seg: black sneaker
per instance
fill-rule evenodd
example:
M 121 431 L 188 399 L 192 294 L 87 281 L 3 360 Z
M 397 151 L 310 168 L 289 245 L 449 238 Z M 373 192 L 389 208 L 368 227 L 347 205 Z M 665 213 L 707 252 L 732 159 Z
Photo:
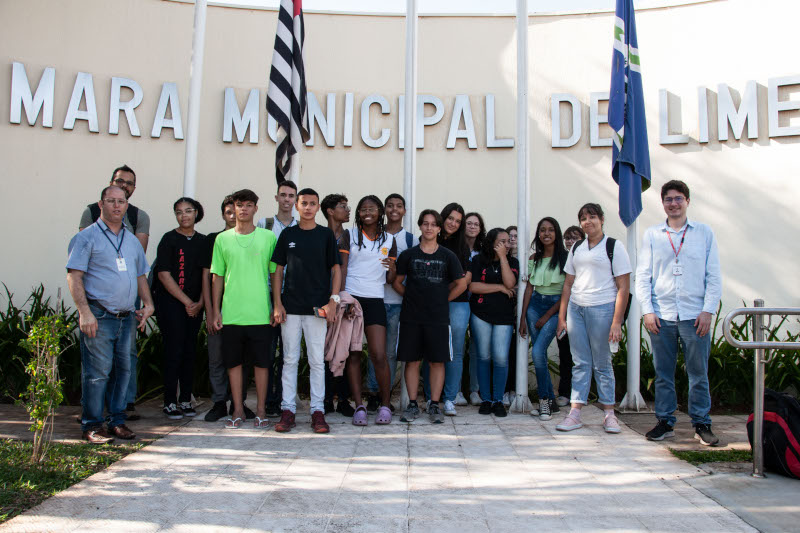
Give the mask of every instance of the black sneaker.
M 265 412 L 267 417 L 280 417 L 282 413 L 279 402 L 267 402 L 265 405 Z
M 438 403 L 432 403 L 428 409 L 428 413 L 431 424 L 442 424 L 444 420 L 443 415 L 441 411 Z
M 368 414 L 375 414 L 380 406 L 380 403 L 377 395 L 371 394 L 368 397 L 368 401 L 366 407 Z
M 346 417 L 352 417 L 356 411 L 347 400 L 339 400 L 337 404 L 336 411 Z
M 136 421 L 141 419 L 140 415 L 136 413 L 134 403 L 128 403 L 125 410 L 126 412 L 126 421 Z
M 215 402 L 211 409 L 207 412 L 204 418 L 205 422 L 215 422 L 226 416 L 227 411 L 226 402 L 223 401 L 219 402 Z
M 560 408 L 557 403 L 556 399 L 551 398 L 549 402 L 550 410 L 551 414 L 559 413 L 560 412 Z
M 506 417 L 507 413 L 506 409 L 501 400 L 498 402 L 494 402 L 491 407 L 491 412 L 497 417 Z
M 482 401 L 479 408 L 479 414 L 486 415 L 492 414 L 492 403 L 488 401 Z
M 196 416 L 196 411 L 192 406 L 191 402 L 180 402 L 179 407 L 185 417 L 192 417 Z
M 655 441 L 660 441 L 666 438 L 674 437 L 674 433 L 673 428 L 667 421 L 663 420 L 659 420 L 656 426 L 645 435 L 648 440 Z
M 711 431 L 711 426 L 706 424 L 699 424 L 695 426 L 695 433 L 694 438 L 700 440 L 701 444 L 708 446 L 717 446 L 720 442 L 718 437 Z
M 335 408 L 332 399 L 331 401 L 325 400 L 324 403 L 324 412 L 326 415 L 335 412 Z
M 175 420 L 179 420 L 183 418 L 183 414 L 176 404 L 172 403 L 163 407 L 163 412 L 168 419 Z

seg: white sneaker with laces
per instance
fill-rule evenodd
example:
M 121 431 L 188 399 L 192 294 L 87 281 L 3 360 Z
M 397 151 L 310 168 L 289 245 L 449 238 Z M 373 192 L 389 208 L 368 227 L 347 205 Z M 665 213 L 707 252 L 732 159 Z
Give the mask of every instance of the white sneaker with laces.
M 556 398 L 556 402 L 559 407 L 563 407 L 567 406 L 570 402 L 569 398 L 568 398 L 564 396 L 559 396 Z
M 457 414 L 454 402 L 447 400 L 444 404 L 444 414 L 447 416 L 456 416 Z
M 477 406 L 479 406 L 482 402 L 480 395 L 477 391 L 473 391 L 470 395 L 469 399 L 471 404 Z
M 457 394 L 453 403 L 457 406 L 464 406 L 468 405 L 468 403 L 462 392 L 459 391 Z

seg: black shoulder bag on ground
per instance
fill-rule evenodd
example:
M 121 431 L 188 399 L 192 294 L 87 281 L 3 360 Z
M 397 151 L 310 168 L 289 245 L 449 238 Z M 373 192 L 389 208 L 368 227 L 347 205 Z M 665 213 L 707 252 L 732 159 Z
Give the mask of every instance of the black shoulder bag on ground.
M 777 392 L 767 388 L 764 395 L 764 412 L 762 445 L 765 468 L 771 471 L 791 478 L 800 479 L 800 402 L 789 394 Z M 753 447 L 754 414 L 750 414 L 746 425 L 751 448 Z

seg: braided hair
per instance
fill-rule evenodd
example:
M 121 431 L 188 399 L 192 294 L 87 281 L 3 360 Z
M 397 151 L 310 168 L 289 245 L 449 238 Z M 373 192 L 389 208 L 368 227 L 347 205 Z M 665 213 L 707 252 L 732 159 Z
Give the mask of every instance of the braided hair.
M 369 201 L 374 203 L 378 207 L 377 228 L 378 232 L 376 238 L 376 243 L 379 247 L 386 241 L 385 224 L 385 220 L 384 216 L 385 210 L 382 202 L 376 195 L 369 195 L 362 198 L 357 204 L 355 218 L 355 224 L 359 231 L 358 232 L 357 242 L 359 249 L 363 246 L 366 247 L 363 243 L 363 222 L 360 215 L 360 211 L 364 203 Z

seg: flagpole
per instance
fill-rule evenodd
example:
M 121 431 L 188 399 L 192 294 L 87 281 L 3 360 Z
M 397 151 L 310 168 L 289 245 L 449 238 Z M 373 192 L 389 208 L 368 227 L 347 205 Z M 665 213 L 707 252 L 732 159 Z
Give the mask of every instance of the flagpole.
M 183 196 L 194 198 L 196 193 L 197 156 L 198 147 L 199 126 L 203 68 L 207 5 L 207 0 L 195 0 L 194 21 L 190 81 L 190 89 L 188 105 L 188 118 L 185 153 Z
M 627 247 L 632 269 L 630 288 L 632 299 L 628 318 L 626 322 L 627 328 L 627 391 L 619 406 L 622 411 L 638 411 L 646 410 L 647 406 L 640 392 L 640 365 L 641 333 L 640 329 L 641 311 L 635 291 L 635 283 L 638 254 L 638 216 L 631 225 L 627 227 Z
M 517 26 L 517 186 L 517 213 L 518 251 L 520 279 L 517 290 L 517 317 L 524 317 L 522 306 L 528 272 L 527 267 L 528 233 L 530 225 L 529 192 L 530 159 L 529 148 L 528 77 L 528 0 L 517 0 L 516 22 Z M 511 410 L 523 413 L 531 409 L 528 393 L 528 339 L 520 336 L 517 330 L 516 340 L 517 353 L 516 362 L 516 397 L 512 400 Z
M 403 194 L 406 206 L 406 214 L 404 218 L 404 227 L 413 231 L 414 223 L 416 184 L 416 116 L 418 61 L 418 44 L 417 33 L 418 23 L 417 0 L 406 0 L 406 46 L 405 69 L 404 145 L 404 173 Z M 405 407 L 409 401 L 404 375 L 405 364 L 403 362 L 401 372 L 401 408 Z

